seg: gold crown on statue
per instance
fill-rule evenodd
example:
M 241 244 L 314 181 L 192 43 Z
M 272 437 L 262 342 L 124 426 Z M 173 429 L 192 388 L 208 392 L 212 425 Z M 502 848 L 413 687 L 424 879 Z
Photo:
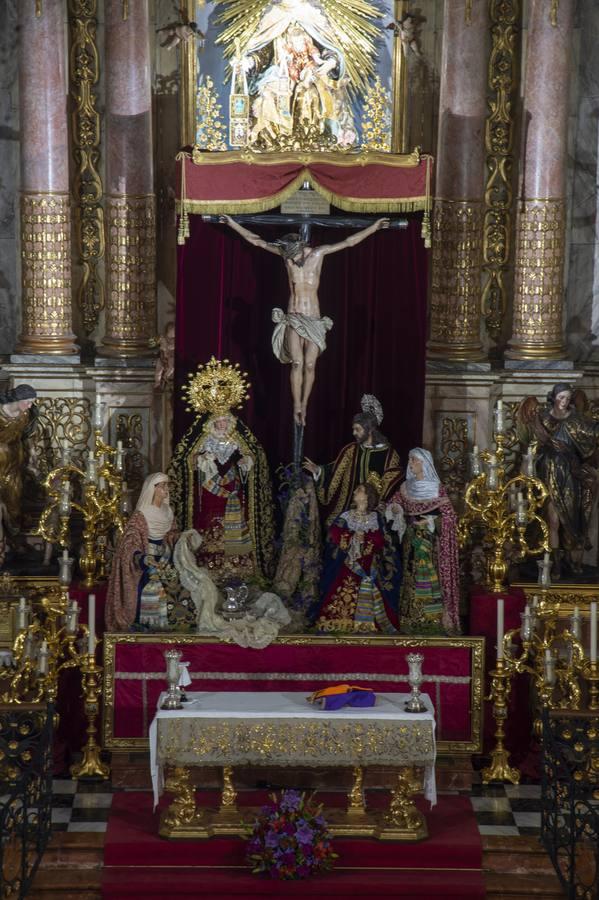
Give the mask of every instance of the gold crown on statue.
M 241 406 L 245 400 L 249 398 L 250 383 L 247 378 L 247 373 L 242 372 L 237 363 L 231 364 L 227 359 L 221 361 L 212 357 L 208 363 L 198 366 L 197 371 L 189 376 L 188 383 L 183 388 L 188 404 L 185 408 L 189 411 L 195 411 L 201 414 L 206 412 L 216 415 L 222 415 L 237 407 Z
M 380 496 L 382 487 L 382 478 L 379 474 L 375 472 L 370 472 L 366 480 L 370 484 L 377 490 L 377 492 Z

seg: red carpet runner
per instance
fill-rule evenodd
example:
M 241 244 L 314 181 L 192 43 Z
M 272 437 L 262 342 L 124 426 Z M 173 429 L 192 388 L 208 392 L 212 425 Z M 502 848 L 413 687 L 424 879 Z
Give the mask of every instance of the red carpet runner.
M 476 821 L 468 797 L 441 796 L 436 807 L 426 811 L 429 833 L 428 840 L 410 845 L 359 838 L 336 839 L 334 843 L 338 857 L 332 872 L 305 881 L 291 882 L 270 881 L 253 875 L 245 864 L 245 841 L 233 838 L 214 838 L 207 841 L 166 841 L 158 837 L 158 813 L 152 813 L 152 795 L 143 791 L 115 794 L 106 835 L 102 895 L 107 900 L 123 900 L 134 897 L 168 898 L 197 897 L 225 900 L 229 898 L 309 896 L 314 897 L 396 897 L 435 900 L 446 897 L 458 900 L 480 900 L 486 896 L 481 868 L 482 849 Z M 264 802 L 265 792 L 241 792 L 237 800 L 240 806 Z M 319 793 L 318 798 L 330 807 L 345 804 L 344 794 Z M 387 801 L 384 792 L 373 792 L 367 796 L 370 807 L 379 807 Z M 217 805 L 217 792 L 202 793 L 202 803 Z

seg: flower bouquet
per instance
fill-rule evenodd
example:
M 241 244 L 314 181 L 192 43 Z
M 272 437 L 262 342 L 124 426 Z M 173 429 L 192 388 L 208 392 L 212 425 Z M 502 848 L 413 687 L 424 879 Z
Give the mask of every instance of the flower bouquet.
M 330 869 L 335 858 L 325 820 L 321 814 L 322 806 L 315 803 L 303 793 L 295 790 L 283 790 L 279 798 L 273 793 L 269 803 L 263 807 L 253 826 L 250 836 L 247 857 L 255 872 L 275 878 L 290 880 L 303 878 Z

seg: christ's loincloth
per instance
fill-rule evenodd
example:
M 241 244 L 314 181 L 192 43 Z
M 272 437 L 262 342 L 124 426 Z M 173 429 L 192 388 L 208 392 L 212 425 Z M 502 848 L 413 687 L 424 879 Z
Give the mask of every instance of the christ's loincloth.
M 326 348 L 326 332 L 332 328 L 334 322 L 328 317 L 317 318 L 299 313 L 285 313 L 280 307 L 272 310 L 272 320 L 275 324 L 272 339 L 272 347 L 275 355 L 281 363 L 291 363 L 292 359 L 285 341 L 285 332 L 287 326 L 291 328 L 301 337 L 315 344 L 321 354 Z

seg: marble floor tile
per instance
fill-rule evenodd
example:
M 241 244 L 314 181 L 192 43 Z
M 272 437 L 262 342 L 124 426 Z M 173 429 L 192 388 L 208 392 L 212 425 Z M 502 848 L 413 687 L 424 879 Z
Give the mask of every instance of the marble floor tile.
M 510 826 L 515 824 L 513 816 L 510 810 L 504 810 L 500 811 L 486 811 L 476 812 L 476 820 L 479 825 L 501 825 Z
M 91 808 L 77 807 L 72 809 L 70 820 L 72 822 L 107 822 L 110 813 L 110 809 L 106 807 L 101 808 L 97 807 Z
M 503 784 L 498 785 L 492 784 L 488 785 L 478 784 L 473 784 L 469 793 L 471 796 L 494 797 L 505 797 L 505 788 Z
M 113 797 L 113 793 L 80 793 L 78 792 L 74 799 L 73 808 L 99 808 L 110 807 L 112 803 Z
M 70 821 L 72 812 L 71 808 L 62 808 L 53 808 L 51 812 L 51 819 L 52 823 L 67 823 Z
M 506 785 L 503 787 L 508 798 L 533 799 L 540 798 L 541 794 L 541 785 Z
M 53 794 L 74 794 L 77 792 L 78 782 L 70 779 L 54 779 L 52 783 L 52 788 Z
M 67 832 L 105 832 L 107 828 L 107 822 L 70 822 L 67 828 Z
M 502 812 L 510 812 L 510 803 L 508 799 L 504 797 L 470 797 L 472 805 L 475 812 L 483 811 Z
M 542 803 L 541 799 L 528 799 L 510 798 L 507 800 L 513 812 L 540 812 L 541 810 Z
M 482 835 L 513 836 L 518 836 L 519 832 L 518 828 L 515 826 L 501 826 L 479 825 L 479 833 Z
M 519 827 L 533 827 L 540 828 L 541 824 L 541 816 L 540 812 L 514 812 L 513 815 L 515 823 Z

